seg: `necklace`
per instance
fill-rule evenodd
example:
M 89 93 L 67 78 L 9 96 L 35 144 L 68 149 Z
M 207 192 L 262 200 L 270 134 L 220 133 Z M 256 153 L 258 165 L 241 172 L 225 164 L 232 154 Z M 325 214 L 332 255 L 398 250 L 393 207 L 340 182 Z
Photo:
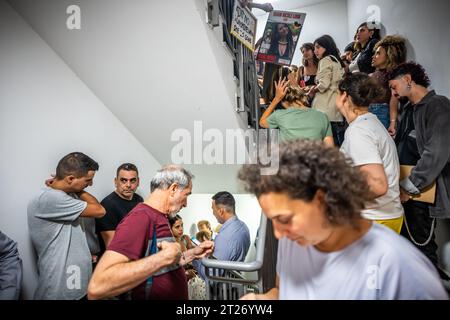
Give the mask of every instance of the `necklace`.
M 277 42 L 281 45 L 287 45 L 288 44 L 287 40 L 286 42 L 280 41 Z

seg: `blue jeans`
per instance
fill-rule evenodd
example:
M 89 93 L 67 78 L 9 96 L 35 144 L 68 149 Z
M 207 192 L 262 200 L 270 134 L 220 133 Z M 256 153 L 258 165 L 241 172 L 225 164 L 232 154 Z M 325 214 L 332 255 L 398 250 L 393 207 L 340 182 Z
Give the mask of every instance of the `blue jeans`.
M 369 107 L 369 112 L 377 116 L 377 117 L 380 121 L 385 127 L 387 129 L 389 128 L 390 124 L 390 114 L 389 105 L 386 103 L 379 103 L 375 104 L 371 104 Z

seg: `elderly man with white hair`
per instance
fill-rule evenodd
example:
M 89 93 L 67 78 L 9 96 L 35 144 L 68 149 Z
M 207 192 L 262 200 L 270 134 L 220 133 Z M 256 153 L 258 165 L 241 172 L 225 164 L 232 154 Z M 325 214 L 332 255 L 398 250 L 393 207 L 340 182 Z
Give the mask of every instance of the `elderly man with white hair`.
M 187 281 L 183 266 L 196 259 L 200 259 L 211 253 L 213 249 L 213 242 L 207 240 L 197 247 L 181 253 L 180 245 L 176 243 L 169 226 L 168 217 L 176 215 L 181 209 L 187 205 L 187 198 L 191 193 L 193 175 L 182 167 L 174 165 L 168 165 L 159 170 L 151 181 L 151 192 L 149 196 L 144 202 L 137 205 L 122 221 L 118 227 L 114 237 L 98 264 L 89 284 L 88 293 L 88 299 L 100 299 L 118 296 L 122 299 L 150 300 L 155 299 L 175 299 L 188 300 L 188 290 Z

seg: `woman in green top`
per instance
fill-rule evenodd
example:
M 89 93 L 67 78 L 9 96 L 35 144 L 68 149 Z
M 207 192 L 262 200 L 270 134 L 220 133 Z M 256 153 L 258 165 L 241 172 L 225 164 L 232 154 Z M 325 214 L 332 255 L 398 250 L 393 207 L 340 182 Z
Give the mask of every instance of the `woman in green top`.
M 326 145 L 334 146 L 334 142 L 330 123 L 325 113 L 312 109 L 307 106 L 307 93 L 296 87 L 290 86 L 288 80 L 284 79 L 280 79 L 275 83 L 276 91 L 275 97 L 260 119 L 260 126 L 264 128 L 276 129 L 279 128 L 280 132 L 281 141 L 295 140 L 301 138 L 324 141 Z M 286 109 L 274 111 L 275 107 L 280 103 Z

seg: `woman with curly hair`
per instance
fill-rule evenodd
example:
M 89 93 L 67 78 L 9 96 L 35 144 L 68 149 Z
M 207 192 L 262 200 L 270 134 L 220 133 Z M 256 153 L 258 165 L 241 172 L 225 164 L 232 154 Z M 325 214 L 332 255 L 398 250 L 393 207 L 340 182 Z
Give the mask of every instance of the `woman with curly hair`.
M 275 175 L 262 175 L 260 165 L 247 165 L 239 172 L 239 178 L 245 182 L 246 189 L 256 195 L 264 213 L 273 223 L 275 236 L 279 239 L 276 286 L 265 294 L 247 294 L 241 299 L 278 299 L 282 300 L 297 299 L 444 299 L 448 297 L 431 263 L 405 239 L 386 228 L 361 217 L 366 201 L 370 200 L 372 195 L 364 177 L 337 148 L 329 148 L 319 141 L 299 140 L 282 144 L 280 148 L 279 169 Z
M 351 157 L 356 167 L 365 175 L 370 188 L 374 196 L 371 203 L 362 211 L 364 217 L 382 224 L 400 233 L 403 221 L 403 208 L 400 201 L 399 179 L 400 167 L 395 143 L 377 117 L 369 112 L 369 105 L 385 94 L 385 90 L 380 86 L 377 80 L 363 73 L 356 73 L 347 77 L 339 83 L 338 94 L 336 101 L 339 110 L 350 124 L 345 134 L 345 139 L 341 149 L 347 156 Z
M 389 72 L 399 65 L 405 62 L 407 56 L 406 41 L 403 37 L 396 35 L 388 35 L 378 42 L 374 47 L 375 52 L 372 58 L 372 66 L 376 68 L 375 72 L 370 75 L 375 78 L 376 78 L 386 91 L 382 97 L 369 106 L 369 112 L 376 115 L 386 128 L 391 136 L 395 136 L 399 100 L 394 96 L 392 96 L 390 91 L 387 76 Z

